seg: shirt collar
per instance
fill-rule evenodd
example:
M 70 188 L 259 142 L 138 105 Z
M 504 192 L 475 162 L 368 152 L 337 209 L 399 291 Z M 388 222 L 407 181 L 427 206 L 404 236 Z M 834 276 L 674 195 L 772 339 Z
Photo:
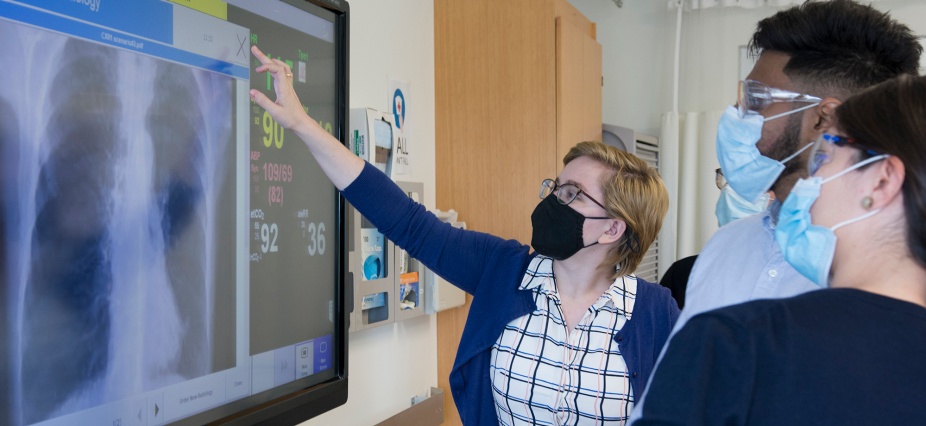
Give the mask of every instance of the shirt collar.
M 768 206 L 763 213 L 763 218 L 762 218 L 765 229 L 773 233 L 774 233 L 780 211 L 782 204 L 782 202 L 777 199 L 770 201 Z
M 531 261 L 522 279 L 519 290 L 534 290 L 551 297 L 555 297 L 555 282 L 553 268 L 553 259 L 539 254 Z M 600 297 L 593 306 L 597 311 L 609 301 L 629 320 L 632 314 L 635 299 L 637 292 L 637 279 L 634 275 L 618 276 L 605 293 L 607 297 L 604 301 Z

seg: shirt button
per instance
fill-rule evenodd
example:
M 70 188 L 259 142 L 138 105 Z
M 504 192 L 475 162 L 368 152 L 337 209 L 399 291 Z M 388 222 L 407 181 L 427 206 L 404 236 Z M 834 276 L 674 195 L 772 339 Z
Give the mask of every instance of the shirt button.
M 631 376 L 632 378 L 636 378 L 638 374 L 636 373 L 638 372 L 632 372 Z
M 777 276 L 777 271 L 776 269 L 772 269 L 768 271 L 768 273 L 769 277 L 774 278 Z

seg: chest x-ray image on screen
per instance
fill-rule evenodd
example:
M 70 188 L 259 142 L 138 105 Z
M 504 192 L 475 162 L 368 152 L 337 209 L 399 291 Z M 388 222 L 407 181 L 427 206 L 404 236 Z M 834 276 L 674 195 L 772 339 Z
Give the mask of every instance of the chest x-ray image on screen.
M 19 365 L 17 398 L 23 421 L 29 423 L 117 399 L 121 395 L 153 389 L 234 366 L 234 252 L 235 192 L 233 123 L 228 118 L 233 105 L 231 78 L 24 26 L 0 25 L 1 39 L 30 41 L 47 55 L 16 49 L 0 50 L 0 61 L 31 59 L 31 63 L 5 74 L 1 99 L 4 111 L 3 140 L 29 142 L 3 144 L 4 198 L 6 240 L 19 242 L 7 246 L 6 288 L 13 298 L 12 365 Z M 37 72 L 49 73 L 49 78 L 35 82 Z

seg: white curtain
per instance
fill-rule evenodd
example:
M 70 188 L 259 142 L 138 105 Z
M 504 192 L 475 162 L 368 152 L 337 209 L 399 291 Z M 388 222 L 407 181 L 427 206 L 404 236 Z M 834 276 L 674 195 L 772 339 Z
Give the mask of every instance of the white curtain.
M 662 175 L 670 196 L 670 207 L 665 219 L 659 242 L 660 251 L 659 276 L 676 260 L 698 253 L 717 228 L 717 223 L 714 210 L 719 193 L 715 183 L 715 170 L 718 166 L 715 147 L 716 130 L 722 111 L 690 112 L 682 114 L 671 112 L 663 114 L 661 126 L 660 153 Z
M 676 9 L 676 26 L 674 59 L 672 111 L 662 114 L 660 140 L 660 171 L 669 193 L 670 205 L 658 239 L 659 255 L 658 276 L 663 277 L 666 271 L 676 260 L 698 253 L 717 228 L 714 209 L 719 194 L 715 182 L 715 170 L 718 166 L 715 147 L 716 126 L 723 111 L 679 112 L 680 57 L 682 40 L 682 9 Z

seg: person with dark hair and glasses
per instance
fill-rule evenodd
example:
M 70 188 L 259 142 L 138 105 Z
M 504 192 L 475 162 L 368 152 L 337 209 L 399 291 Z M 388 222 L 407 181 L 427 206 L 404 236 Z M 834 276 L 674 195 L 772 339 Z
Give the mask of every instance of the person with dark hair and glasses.
M 268 58 L 255 46 L 251 51 L 261 63 L 255 70 L 273 75 L 276 98 L 275 102 L 253 89 L 250 97 L 279 123 L 302 139 L 321 167 L 349 202 L 391 240 L 440 276 L 474 296 L 449 381 L 464 425 L 519 424 L 625 424 L 636 398 L 643 389 L 679 311 L 668 290 L 632 275 L 657 235 L 668 207 L 668 193 L 657 171 L 633 155 L 598 142 L 580 142 L 565 155 L 563 172 L 556 178 L 542 181 L 539 202 L 531 217 L 533 228 L 531 247 L 483 233 L 458 229 L 446 224 L 411 199 L 384 174 L 349 151 L 308 116 L 292 88 L 291 68 L 281 60 Z
M 702 249 L 692 269 L 686 292 L 685 305 L 673 330 L 673 335 L 692 317 L 702 312 L 751 300 L 788 297 L 822 288 L 820 284 L 806 278 L 787 262 L 774 239 L 782 205 L 798 178 L 808 177 L 807 160 L 814 142 L 833 126 L 835 108 L 853 93 L 902 74 L 917 74 L 922 48 L 912 31 L 883 12 L 851 0 L 811 1 L 779 12 L 760 21 L 749 43 L 749 51 L 759 57 L 745 81 L 740 82 L 736 104 L 727 108 L 718 125 L 716 146 L 719 163 L 728 185 L 745 200 L 755 201 L 771 190 L 775 197 L 764 212 L 731 223 L 718 229 Z M 648 401 L 645 393 L 638 401 L 634 418 Z
M 795 425 L 917 425 L 926 424 L 926 269 L 926 77 L 903 75 L 852 96 L 834 110 L 833 124 L 813 142 L 805 165 L 810 177 L 798 179 L 780 209 L 774 237 L 785 259 L 806 279 L 827 289 L 783 299 L 757 300 L 696 315 L 673 337 L 651 381 L 638 425 Z

